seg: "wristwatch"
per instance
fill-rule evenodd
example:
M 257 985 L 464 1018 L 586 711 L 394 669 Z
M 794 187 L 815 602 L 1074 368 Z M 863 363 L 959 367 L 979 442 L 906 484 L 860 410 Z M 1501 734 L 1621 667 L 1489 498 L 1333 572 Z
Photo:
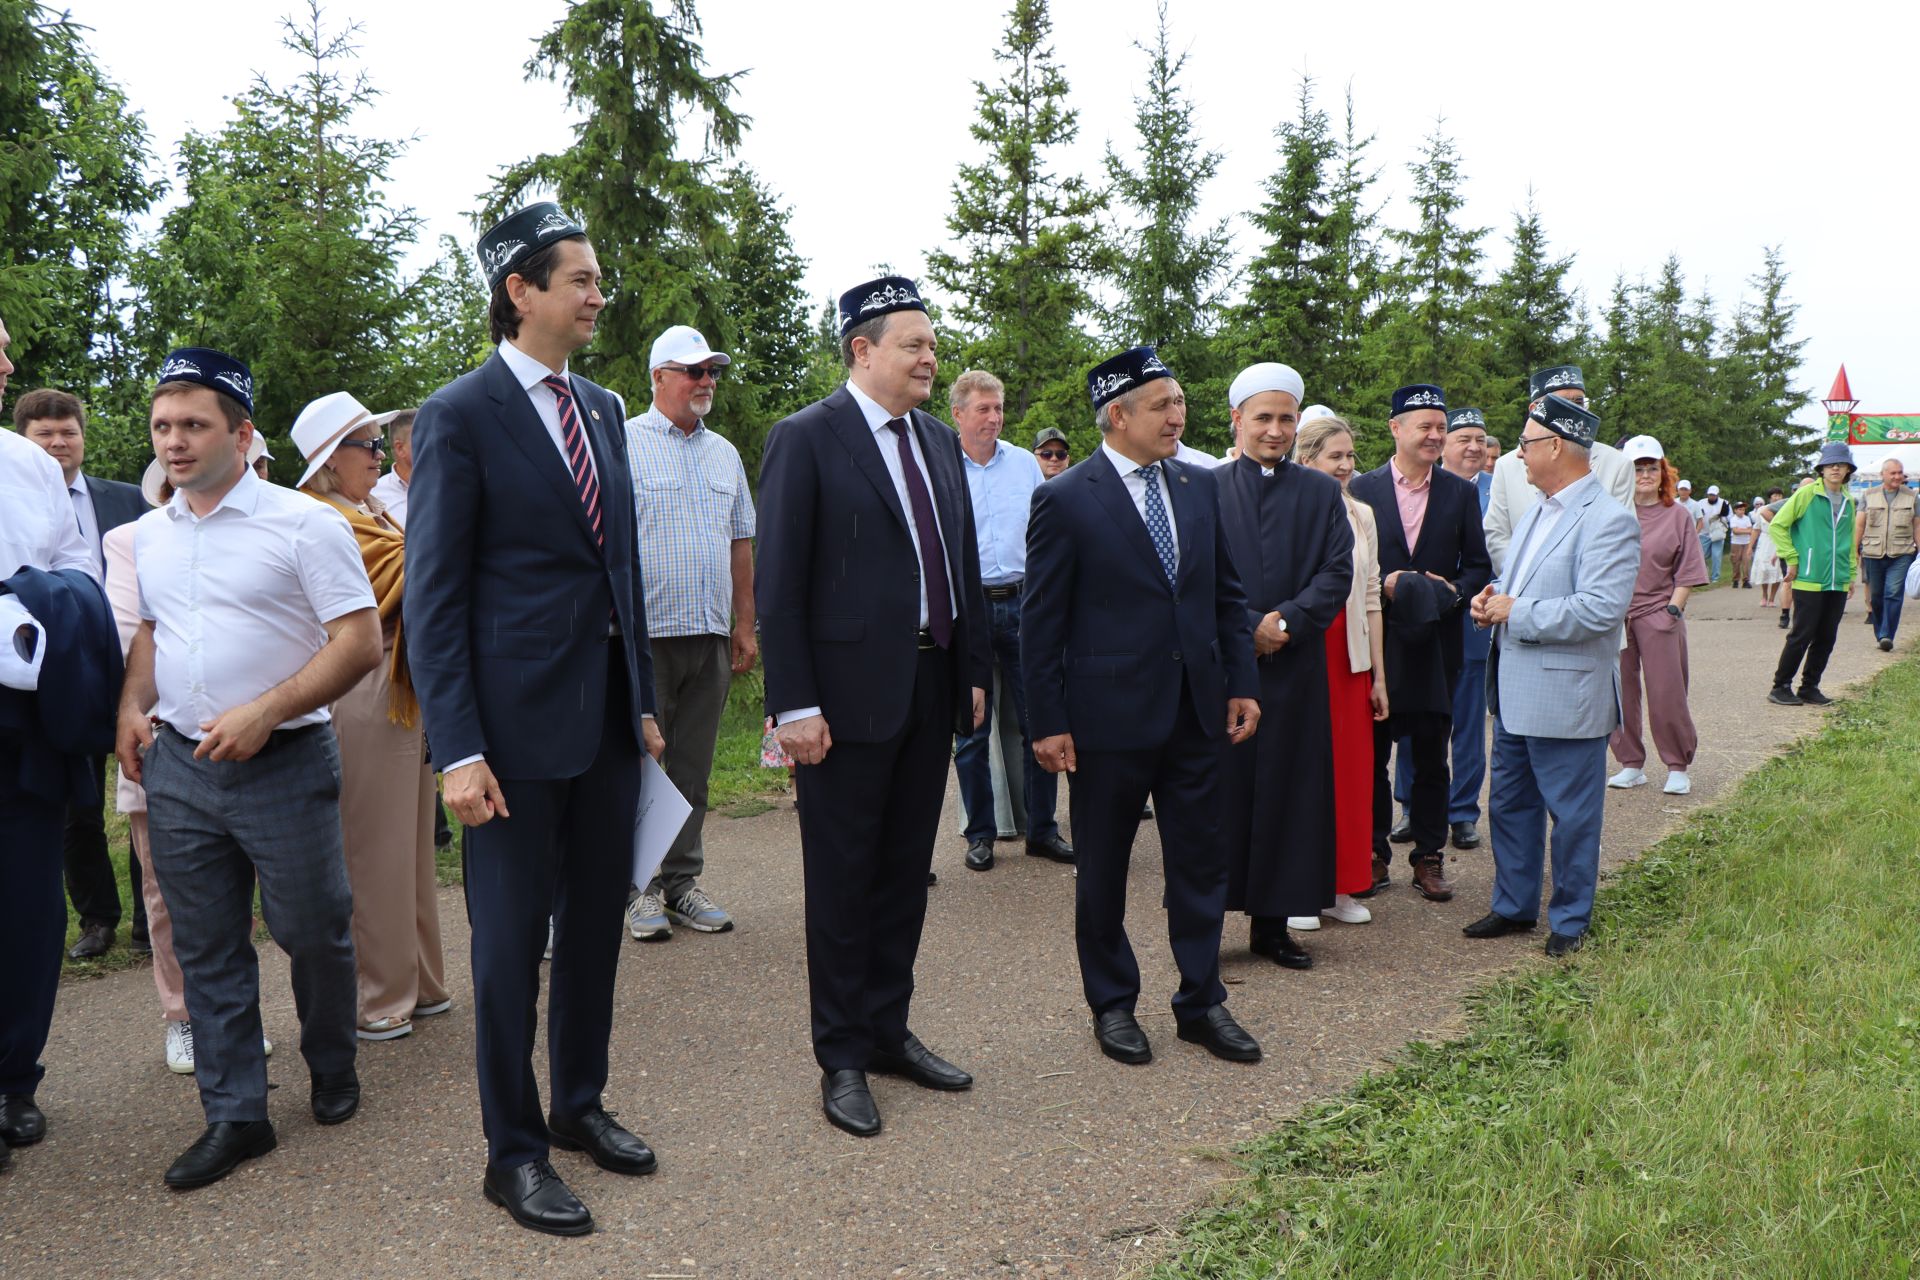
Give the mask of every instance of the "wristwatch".
M 1666 611 L 1671 615 L 1677 618 L 1684 618 L 1683 610 L 1677 606 L 1670 603 L 1666 607 Z
M 1288 632 L 1288 624 L 1286 618 L 1275 610 L 1275 616 L 1277 620 L 1277 628 L 1280 633 L 1285 634 Z

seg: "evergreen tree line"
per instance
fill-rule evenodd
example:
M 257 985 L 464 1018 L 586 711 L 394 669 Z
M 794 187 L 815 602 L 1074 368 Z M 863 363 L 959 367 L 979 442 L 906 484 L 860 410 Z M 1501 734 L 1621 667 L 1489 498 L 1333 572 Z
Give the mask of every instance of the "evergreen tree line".
M 1165 0 L 1140 54 L 1132 143 L 1086 175 L 1062 164 L 1079 124 L 1045 0 L 1012 0 L 992 79 L 977 83 L 971 147 L 951 190 L 948 244 L 927 254 L 928 292 L 944 350 L 941 389 L 962 367 L 987 367 L 1006 380 L 1009 437 L 1060 426 L 1084 456 L 1096 443 L 1083 371 L 1116 347 L 1153 341 L 1189 391 L 1188 441 L 1217 454 L 1228 445 L 1227 382 L 1245 363 L 1278 358 L 1300 369 L 1312 398 L 1356 422 L 1365 462 L 1385 457 L 1390 390 L 1411 381 L 1441 382 L 1453 404 L 1478 404 L 1509 443 L 1521 424 L 1527 371 L 1553 363 L 1581 363 L 1609 437 L 1654 433 L 1685 473 L 1742 494 L 1799 465 L 1799 340 L 1782 255 L 1771 247 L 1732 308 L 1689 286 L 1677 255 L 1648 276 L 1618 276 L 1599 311 L 1567 281 L 1575 256 L 1556 253 L 1529 191 L 1504 236 L 1464 222 L 1466 171 L 1456 142 L 1438 120 L 1408 166 L 1407 218 L 1390 221 L 1373 148 L 1350 91 L 1330 109 L 1309 76 L 1274 133 L 1273 169 L 1246 221 L 1253 252 L 1238 268 L 1233 224 L 1200 224 L 1198 210 L 1222 158 L 1198 136 L 1184 53 L 1174 50 Z M 260 387 L 255 419 L 278 440 L 308 399 L 344 388 L 375 408 L 414 403 L 485 357 L 485 296 L 466 243 L 442 236 L 430 266 L 411 272 L 422 220 L 385 190 L 407 141 L 362 135 L 380 94 L 357 67 L 354 26 L 329 32 L 317 0 L 282 30 L 303 71 L 283 85 L 256 74 L 218 133 L 189 133 L 161 180 L 144 122 L 86 49 L 83 29 L 35 0 L 0 0 L 0 313 L 13 333 L 18 385 L 59 385 L 82 393 L 96 417 L 88 438 L 93 470 L 132 479 L 147 458 L 146 391 L 164 351 L 184 343 L 222 346 L 250 359 Z M 710 422 L 739 445 L 753 475 L 766 426 L 840 381 L 832 299 L 809 299 L 787 207 L 737 154 L 752 122 L 735 108 L 736 78 L 708 70 L 694 0 L 575 0 L 525 63 L 526 77 L 553 79 L 582 118 L 567 148 L 504 167 L 475 201 L 482 226 L 536 194 L 552 194 L 591 228 L 611 298 L 581 372 L 644 403 L 651 338 L 672 323 L 693 323 L 737 360 Z M 135 225 L 177 185 L 181 198 L 144 238 Z M 297 476 L 299 460 L 281 448 L 281 479 Z

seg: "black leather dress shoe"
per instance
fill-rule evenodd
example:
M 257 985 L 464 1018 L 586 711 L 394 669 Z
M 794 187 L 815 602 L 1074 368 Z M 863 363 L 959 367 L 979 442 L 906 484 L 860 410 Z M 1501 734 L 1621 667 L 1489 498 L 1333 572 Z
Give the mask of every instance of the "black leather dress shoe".
M 1057 862 L 1070 864 L 1075 862 L 1075 851 L 1063 836 L 1057 832 L 1040 840 L 1027 840 L 1026 853 L 1031 856 L 1043 857 Z
M 865 1072 L 847 1069 L 822 1072 L 822 1088 L 824 1112 L 833 1125 L 855 1136 L 867 1137 L 877 1135 L 883 1126 L 869 1088 Z
M 101 923 L 88 923 L 83 925 L 75 945 L 67 952 L 68 958 L 75 960 L 93 959 L 105 954 L 111 947 L 114 935 L 114 927 Z
M 1111 1009 L 1095 1016 L 1094 1022 L 1096 1038 L 1103 1053 L 1110 1058 L 1129 1065 L 1145 1064 L 1151 1061 L 1152 1053 L 1148 1039 L 1131 1011 L 1120 1009 Z
M 336 1125 L 344 1122 L 357 1112 L 361 1096 L 360 1082 L 353 1070 L 335 1075 L 315 1075 L 311 1081 L 310 1104 L 315 1121 L 323 1125 Z
M 1257 1042 L 1232 1018 L 1223 1005 L 1215 1005 L 1198 1018 L 1180 1022 L 1177 1033 L 1181 1040 L 1199 1044 L 1217 1057 L 1235 1062 L 1258 1062 L 1262 1055 Z
M 1450 839 L 1454 848 L 1460 850 L 1468 850 L 1476 848 L 1481 844 L 1481 837 L 1474 823 L 1463 821 L 1452 823 L 1450 829 Z
M 1537 926 L 1537 921 L 1512 919 L 1495 912 L 1490 913 L 1462 928 L 1463 934 L 1469 938 L 1488 939 L 1516 933 L 1533 931 Z
M 1399 820 L 1389 831 L 1389 842 L 1399 844 L 1411 843 L 1414 838 L 1410 817 L 1403 813 Z
M 930 869 L 927 875 L 927 885 L 930 887 L 937 884 L 937 873 Z
M 272 1124 L 266 1120 L 241 1122 L 215 1122 L 208 1125 L 202 1136 L 173 1163 L 164 1176 L 165 1184 L 176 1190 L 192 1189 L 221 1180 L 246 1160 L 266 1154 L 276 1148 L 277 1140 Z
M 1313 967 L 1314 962 L 1310 953 L 1296 941 L 1283 926 L 1273 931 L 1261 930 L 1250 935 L 1249 948 L 1254 954 L 1265 956 L 1283 967 L 1304 971 Z
M 488 1201 L 505 1209 L 518 1224 L 533 1230 L 560 1236 L 576 1236 L 590 1233 L 594 1226 L 592 1216 L 584 1204 L 572 1193 L 547 1160 L 538 1159 L 507 1170 L 500 1170 L 491 1165 L 487 1167 L 483 1183 L 483 1193 Z
M 903 1076 L 926 1088 L 947 1091 L 959 1091 L 971 1088 L 974 1080 L 969 1073 L 954 1066 L 933 1053 L 915 1036 L 909 1033 L 901 1050 L 896 1053 L 875 1050 L 869 1070 L 886 1074 Z
M 1560 958 L 1580 950 L 1584 944 L 1584 934 L 1576 935 L 1568 935 L 1557 933 L 1551 933 L 1544 949 L 1549 958 Z
M 43 1140 L 46 1129 L 45 1118 L 31 1094 L 0 1095 L 0 1140 L 8 1147 L 31 1145 Z
M 991 870 L 995 861 L 992 842 L 988 840 L 978 840 L 969 843 L 965 853 L 965 865 L 970 869 L 978 871 Z
M 585 1151 L 600 1168 L 621 1174 L 640 1175 L 652 1173 L 658 1165 L 655 1154 L 640 1137 L 618 1125 L 604 1108 L 595 1107 L 574 1120 L 565 1122 L 549 1113 L 548 1126 L 552 1145 L 565 1151 Z

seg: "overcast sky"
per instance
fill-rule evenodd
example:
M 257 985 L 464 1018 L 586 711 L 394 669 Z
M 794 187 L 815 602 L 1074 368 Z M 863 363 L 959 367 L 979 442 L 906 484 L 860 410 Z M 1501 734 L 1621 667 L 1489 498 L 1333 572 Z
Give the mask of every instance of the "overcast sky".
M 1679 254 L 1692 293 L 1707 285 L 1725 309 L 1742 293 L 1769 243 L 1782 247 L 1806 347 L 1801 382 L 1819 397 L 1844 359 L 1863 410 L 1920 411 L 1920 244 L 1911 67 L 1920 12 L 1887 3 L 1522 5 L 1299 4 L 1172 0 L 1171 18 L 1202 140 L 1226 156 L 1204 204 L 1207 218 L 1233 217 L 1242 257 L 1258 247 L 1245 221 L 1275 160 L 1273 126 L 1291 114 L 1301 72 L 1311 73 L 1331 114 L 1350 84 L 1363 130 L 1372 132 L 1389 219 L 1406 220 L 1407 160 L 1441 114 L 1465 161 L 1468 220 L 1493 227 L 1490 272 L 1506 260 L 1505 233 L 1531 186 L 1556 252 L 1576 254 L 1575 277 L 1599 310 L 1615 272 L 1652 275 L 1669 252 Z M 744 0 L 700 0 L 711 70 L 746 72 L 737 102 L 754 123 L 740 153 L 793 208 L 793 234 L 817 298 L 861 282 L 877 262 L 920 276 L 927 250 L 943 241 L 955 167 L 980 154 L 970 135 L 977 80 L 995 78 L 1004 3 L 842 5 Z M 467 213 L 500 165 L 568 143 L 570 120 L 555 86 L 522 81 L 532 42 L 564 12 L 563 1 L 335 0 L 328 24 L 360 23 L 363 67 L 386 96 L 359 131 L 416 138 L 394 172 L 390 196 L 426 217 L 425 246 L 442 232 L 473 240 Z M 296 0 L 200 0 L 190 12 L 144 0 L 66 0 L 104 65 L 144 115 L 169 173 L 185 130 L 217 131 L 253 69 L 284 83 L 299 67 L 279 45 L 276 15 Z M 1134 98 L 1154 20 L 1154 0 L 1055 0 L 1053 41 L 1080 116 L 1081 140 L 1059 163 L 1093 173 L 1108 142 L 1131 147 Z

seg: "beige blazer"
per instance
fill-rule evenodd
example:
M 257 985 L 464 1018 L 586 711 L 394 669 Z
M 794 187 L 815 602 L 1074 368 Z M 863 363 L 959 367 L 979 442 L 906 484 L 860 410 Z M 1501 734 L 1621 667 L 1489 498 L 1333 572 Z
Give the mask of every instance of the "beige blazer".
M 1368 613 L 1382 608 L 1376 519 L 1370 507 L 1342 493 L 1354 537 L 1353 578 L 1345 609 L 1348 657 L 1351 671 L 1356 673 L 1370 670 L 1372 665 Z

